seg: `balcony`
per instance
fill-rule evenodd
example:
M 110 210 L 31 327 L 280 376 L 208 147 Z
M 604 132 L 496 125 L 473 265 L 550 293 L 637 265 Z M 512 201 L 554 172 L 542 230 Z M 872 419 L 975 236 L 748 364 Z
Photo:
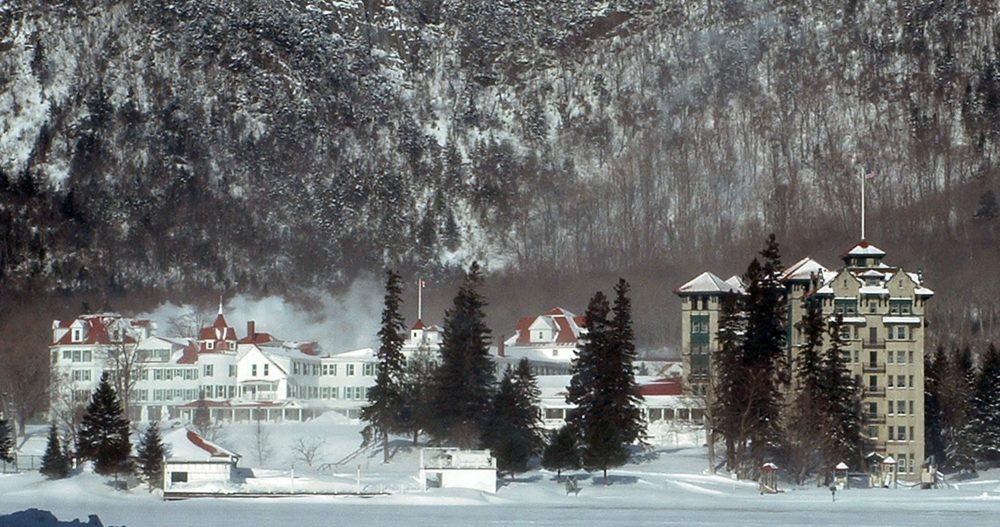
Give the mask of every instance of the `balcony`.
M 884 340 L 872 340 L 868 339 L 862 341 L 862 347 L 865 349 L 884 349 L 886 344 Z
M 863 419 L 864 423 L 869 424 L 883 424 L 887 421 L 884 415 L 874 414 L 864 414 Z
M 886 365 L 883 363 L 864 363 L 862 368 L 864 373 L 886 373 Z
M 885 397 L 886 393 L 885 388 L 883 387 L 868 386 L 863 388 L 863 397 Z
M 865 438 L 863 441 L 863 447 L 866 452 L 877 451 L 885 451 L 886 447 L 886 442 L 883 440 L 879 440 L 876 438 Z

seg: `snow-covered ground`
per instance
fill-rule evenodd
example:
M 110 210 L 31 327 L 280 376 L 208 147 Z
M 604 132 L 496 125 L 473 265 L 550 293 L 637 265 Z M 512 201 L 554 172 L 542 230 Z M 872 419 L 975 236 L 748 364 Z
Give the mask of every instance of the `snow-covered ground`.
M 257 435 L 253 424 L 223 428 L 216 441 L 244 455 L 241 466 L 253 468 L 257 480 L 248 482 L 247 490 L 355 491 L 360 467 L 360 488 L 369 491 L 388 491 L 389 495 L 370 497 L 225 498 L 164 502 L 141 487 L 128 491 L 113 491 L 104 478 L 82 473 L 62 481 L 47 481 L 34 472 L 0 475 L 0 526 L 5 514 L 33 507 L 51 511 L 63 521 L 97 514 L 106 525 L 150 526 L 203 525 L 388 525 L 427 526 L 474 525 L 582 525 L 614 522 L 626 525 L 703 525 L 788 526 L 797 525 L 908 526 L 952 524 L 993 525 L 1000 512 L 1000 483 L 997 471 L 981 473 L 981 477 L 942 489 L 925 491 L 912 488 L 848 490 L 839 492 L 834 503 L 827 489 L 791 488 L 779 495 L 759 495 L 756 485 L 704 474 L 707 463 L 704 448 L 696 445 L 660 447 L 646 457 L 611 472 L 611 485 L 605 487 L 600 476 L 578 472 L 582 490 L 578 496 L 568 495 L 551 473 L 535 470 L 506 483 L 496 494 L 454 489 L 421 490 L 416 477 L 419 455 L 404 438 L 393 441 L 393 462 L 383 465 L 381 451 L 374 448 L 337 466 L 358 448 L 361 426 L 341 418 L 326 416 L 312 422 L 264 425 L 270 452 L 260 464 L 251 451 Z M 323 442 L 311 468 L 295 456 L 294 446 L 301 438 L 305 444 Z M 43 429 L 24 445 L 25 454 L 38 450 Z

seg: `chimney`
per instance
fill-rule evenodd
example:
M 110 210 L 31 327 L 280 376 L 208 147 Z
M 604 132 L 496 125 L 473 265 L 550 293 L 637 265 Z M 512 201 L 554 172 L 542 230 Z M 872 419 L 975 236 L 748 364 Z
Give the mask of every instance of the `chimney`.
M 252 341 L 254 340 L 255 334 L 255 323 L 252 319 L 247 322 L 247 337 Z
M 504 335 L 500 335 L 499 341 L 498 344 L 498 356 L 501 357 L 505 357 L 505 348 Z

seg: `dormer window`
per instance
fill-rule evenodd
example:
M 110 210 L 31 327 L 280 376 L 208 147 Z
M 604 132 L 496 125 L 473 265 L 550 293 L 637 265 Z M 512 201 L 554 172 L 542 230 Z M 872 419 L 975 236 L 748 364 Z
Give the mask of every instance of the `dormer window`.
M 83 332 L 81 328 L 73 328 L 71 338 L 73 342 L 79 342 L 83 340 Z
M 206 349 L 209 350 L 214 350 L 214 344 L 216 344 L 212 341 L 208 341 L 206 344 Z

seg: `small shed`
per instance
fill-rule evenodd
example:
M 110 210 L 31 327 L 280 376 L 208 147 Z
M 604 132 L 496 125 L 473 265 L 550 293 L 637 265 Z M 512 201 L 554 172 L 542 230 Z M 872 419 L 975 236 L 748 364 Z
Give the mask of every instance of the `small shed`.
M 881 485 L 886 488 L 895 487 L 897 482 L 897 461 L 891 456 L 889 456 L 882 461 L 881 480 Z
M 163 440 L 168 452 L 164 465 L 164 483 L 163 487 L 165 492 L 197 489 L 201 491 L 220 488 L 237 481 L 237 466 L 240 456 L 204 438 L 194 431 L 187 429 L 180 429 L 164 436 Z
M 834 468 L 834 486 L 840 490 L 847 488 L 848 484 L 848 472 L 849 468 L 847 464 L 843 462 L 839 462 Z
M 421 452 L 421 465 L 419 477 L 424 489 L 431 488 L 464 488 L 475 489 L 492 493 L 496 492 L 497 469 L 496 460 L 492 455 L 490 450 L 464 450 L 456 448 L 423 448 Z
M 777 471 L 778 473 L 778 466 L 773 463 L 769 462 L 763 464 L 759 470 L 759 486 L 761 494 L 770 493 L 776 493 L 781 492 L 778 486 Z

